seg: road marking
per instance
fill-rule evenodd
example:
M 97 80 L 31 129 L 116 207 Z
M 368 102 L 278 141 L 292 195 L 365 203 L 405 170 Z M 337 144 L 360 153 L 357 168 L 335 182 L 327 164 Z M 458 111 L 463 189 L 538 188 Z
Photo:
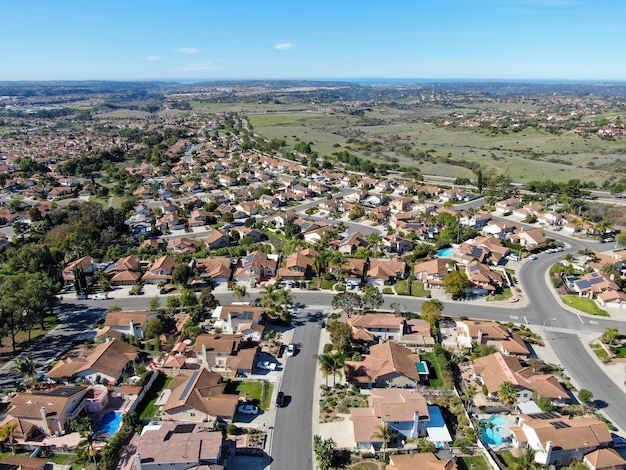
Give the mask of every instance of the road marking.
M 584 322 L 578 313 L 577 315 L 582 325 L 583 323 L 584 325 Z
M 514 320 L 518 320 L 519 317 L 514 315 L 510 315 L 510 318 Z
M 524 321 L 527 325 L 528 323 L 528 321 L 526 316 L 524 316 Z
M 593 320 L 589 320 L 589 324 L 596 325 L 598 325 L 598 321 Z

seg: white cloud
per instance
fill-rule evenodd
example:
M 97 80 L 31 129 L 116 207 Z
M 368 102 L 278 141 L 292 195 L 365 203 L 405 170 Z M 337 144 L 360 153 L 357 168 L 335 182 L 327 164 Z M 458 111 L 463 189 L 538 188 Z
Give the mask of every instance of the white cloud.
M 145 60 L 152 61 L 158 61 L 163 60 L 163 57 L 155 55 L 153 55 L 145 57 Z
M 175 51 L 180 53 L 187 54 L 197 54 L 201 52 L 201 50 L 197 48 L 176 48 Z
M 275 49 L 280 50 L 287 50 L 293 48 L 295 45 L 292 43 L 286 42 L 282 42 L 284 43 L 280 43 L 276 44 Z

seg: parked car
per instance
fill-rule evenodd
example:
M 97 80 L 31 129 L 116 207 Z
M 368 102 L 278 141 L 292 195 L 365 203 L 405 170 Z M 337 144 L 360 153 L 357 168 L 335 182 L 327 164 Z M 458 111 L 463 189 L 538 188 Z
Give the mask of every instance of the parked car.
M 612 237 L 610 237 L 606 238 L 600 239 L 600 243 L 612 243 L 616 240 Z
M 277 366 L 275 365 L 277 364 L 269 361 L 262 361 L 257 363 L 257 367 L 260 369 L 267 370 L 275 370 Z
M 93 297 L 94 300 L 104 300 L 108 299 L 108 294 L 104 293 L 97 293 L 99 294 L 95 294 Z
M 293 344 L 289 344 L 286 349 L 286 355 L 289 357 L 293 356 L 295 353 L 295 345 Z
M 284 392 L 280 391 L 279 391 L 276 398 L 276 406 L 279 407 L 283 407 L 285 404 L 285 397 Z
M 88 295 L 86 294 L 80 294 L 76 296 L 76 299 L 79 300 L 86 300 L 88 299 Z
M 238 412 L 244 414 L 256 415 L 258 412 L 258 407 L 248 404 L 243 404 L 238 407 Z
M 537 255 L 533 255 L 535 254 L 529 256 L 530 261 L 531 260 L 536 260 L 538 258 Z

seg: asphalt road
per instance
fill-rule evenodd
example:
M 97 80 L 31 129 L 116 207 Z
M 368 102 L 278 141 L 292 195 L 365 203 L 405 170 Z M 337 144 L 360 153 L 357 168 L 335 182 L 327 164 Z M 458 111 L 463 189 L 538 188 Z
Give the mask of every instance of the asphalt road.
M 289 358 L 284 370 L 280 388 L 286 395 L 286 407 L 276 409 L 275 421 L 271 444 L 272 470 L 288 470 L 302 468 L 312 468 L 312 416 L 311 407 L 316 395 L 313 385 L 317 365 L 313 356 L 317 354 L 320 334 L 320 330 L 317 325 L 318 318 L 310 312 L 306 314 L 301 311 L 294 321 L 295 328 L 292 341 L 297 347 L 297 354 Z

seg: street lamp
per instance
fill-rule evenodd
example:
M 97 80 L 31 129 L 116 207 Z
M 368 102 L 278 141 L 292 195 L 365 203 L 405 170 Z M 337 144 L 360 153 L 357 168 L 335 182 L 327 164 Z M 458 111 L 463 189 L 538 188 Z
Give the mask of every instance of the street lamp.
M 545 319 L 542 324 L 542 336 L 544 340 L 547 340 L 547 337 L 545 337 L 545 327 L 548 321 L 556 321 L 556 318 L 547 318 L 549 319 Z

